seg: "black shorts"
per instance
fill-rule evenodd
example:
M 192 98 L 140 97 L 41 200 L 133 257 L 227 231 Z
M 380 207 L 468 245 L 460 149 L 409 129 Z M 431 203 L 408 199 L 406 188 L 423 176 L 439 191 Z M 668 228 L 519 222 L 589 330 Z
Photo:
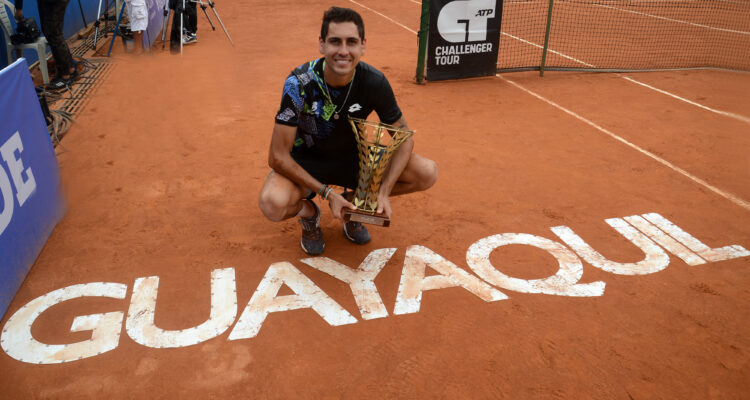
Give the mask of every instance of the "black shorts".
M 359 176 L 359 167 L 357 159 L 341 162 L 321 162 L 320 160 L 296 159 L 295 161 L 312 176 L 319 181 L 327 185 L 335 185 L 350 189 L 356 189 Z

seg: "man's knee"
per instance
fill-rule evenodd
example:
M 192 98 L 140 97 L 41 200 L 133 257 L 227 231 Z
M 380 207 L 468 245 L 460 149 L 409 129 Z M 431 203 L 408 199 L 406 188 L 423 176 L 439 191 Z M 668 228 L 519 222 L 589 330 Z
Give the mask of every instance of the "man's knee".
M 259 200 L 259 206 L 264 216 L 271 221 L 278 222 L 284 220 L 286 217 L 287 209 L 288 205 L 286 200 L 281 197 L 278 193 L 274 193 L 270 191 L 262 191 Z
M 423 191 L 428 189 L 433 186 L 436 182 L 438 177 L 438 169 L 437 165 L 433 160 L 427 159 L 423 159 L 419 169 L 417 188 L 418 190 Z
M 295 184 L 282 176 L 277 174 L 272 171 L 268 175 L 259 195 L 259 207 L 266 218 L 276 222 L 284 220 L 291 217 L 298 212 L 301 205 L 300 201 L 304 196 L 304 192 Z

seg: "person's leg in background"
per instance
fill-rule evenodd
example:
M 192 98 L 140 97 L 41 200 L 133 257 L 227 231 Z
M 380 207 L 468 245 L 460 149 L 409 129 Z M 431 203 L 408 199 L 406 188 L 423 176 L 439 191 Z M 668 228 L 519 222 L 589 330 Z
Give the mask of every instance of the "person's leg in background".
M 188 22 L 186 27 L 189 32 L 195 34 L 197 31 L 197 8 L 196 3 L 191 1 L 187 7 L 186 13 Z
M 183 6 L 183 0 L 169 0 L 169 7 L 175 11 L 172 21 L 172 25 L 170 35 L 170 50 L 174 53 L 179 52 L 180 40 L 184 40 L 184 44 L 194 43 L 197 39 L 195 37 L 194 31 L 197 30 L 197 13 L 195 3 L 188 0 L 184 0 L 183 29 L 182 33 L 180 30 L 180 12 Z M 186 32 L 192 32 L 190 36 L 184 34 Z
M 179 53 L 180 49 L 180 41 L 182 37 L 182 33 L 180 30 L 180 16 L 181 16 L 183 0 L 169 0 L 169 8 L 174 10 L 172 21 L 172 25 L 170 33 L 170 51 L 173 53 Z M 187 0 L 185 0 L 185 4 L 187 4 Z
M 126 0 L 128 7 L 128 14 L 130 19 L 131 31 L 133 33 L 134 47 L 135 47 L 134 54 L 140 54 L 144 51 L 143 40 L 143 31 L 145 31 L 148 25 L 148 11 L 145 0 Z
M 185 23 L 184 36 L 185 44 L 195 43 L 197 40 L 196 31 L 197 33 L 197 7 L 195 2 L 187 2 L 186 5 Z
M 77 76 L 77 74 L 69 48 L 63 34 L 64 16 L 69 0 L 38 0 L 38 8 L 40 17 L 41 29 L 51 49 L 56 69 L 57 77 L 51 81 L 47 88 L 50 89 L 60 89 L 71 83 Z

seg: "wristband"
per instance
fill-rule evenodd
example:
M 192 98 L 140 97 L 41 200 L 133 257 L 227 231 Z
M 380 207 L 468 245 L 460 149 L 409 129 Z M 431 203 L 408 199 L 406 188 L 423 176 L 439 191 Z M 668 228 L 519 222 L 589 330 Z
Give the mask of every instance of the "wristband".
M 333 188 L 328 187 L 327 186 L 325 191 L 321 196 L 321 197 L 323 200 L 327 200 L 329 196 L 333 189 Z
M 328 187 L 326 184 L 323 184 L 319 191 L 316 193 L 322 197 L 324 196 L 324 194 Z

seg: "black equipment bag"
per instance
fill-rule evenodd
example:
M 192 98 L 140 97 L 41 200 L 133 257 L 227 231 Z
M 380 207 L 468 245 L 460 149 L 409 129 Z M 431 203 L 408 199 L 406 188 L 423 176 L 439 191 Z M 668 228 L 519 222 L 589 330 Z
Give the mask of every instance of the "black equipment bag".
M 33 43 L 40 37 L 41 33 L 39 28 L 35 20 L 31 18 L 25 18 L 19 21 L 18 21 L 15 34 L 11 35 L 11 42 L 15 45 Z

